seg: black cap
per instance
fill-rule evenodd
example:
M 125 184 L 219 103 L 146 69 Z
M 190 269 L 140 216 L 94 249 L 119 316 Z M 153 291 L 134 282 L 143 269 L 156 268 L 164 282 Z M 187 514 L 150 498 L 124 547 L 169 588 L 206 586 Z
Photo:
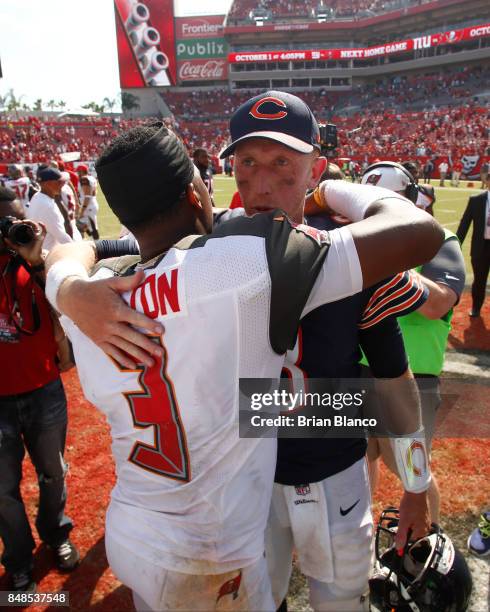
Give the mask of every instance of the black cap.
M 247 139 L 257 137 L 276 141 L 302 153 L 310 153 L 316 148 L 320 151 L 320 136 L 318 124 L 312 112 L 306 103 L 296 96 L 285 92 L 272 90 L 251 98 L 237 109 L 230 120 L 230 131 L 233 142 L 221 153 L 220 158 L 224 158 L 233 153 L 237 143 Z
M 146 221 L 159 212 L 163 212 L 180 198 L 194 178 L 194 167 L 185 147 L 178 137 L 160 121 L 147 126 L 150 130 L 150 134 L 143 143 L 136 144 L 130 137 L 145 127 L 136 127 L 117 137 L 96 162 L 97 179 L 111 209 L 123 224 L 131 228 L 136 224 Z M 111 148 L 118 143 L 122 146 L 123 157 L 111 158 Z M 134 180 L 135 175 L 139 177 L 139 181 Z
M 42 169 L 38 171 L 37 177 L 39 182 L 52 181 L 60 180 L 63 178 L 61 173 L 55 168 L 48 167 Z

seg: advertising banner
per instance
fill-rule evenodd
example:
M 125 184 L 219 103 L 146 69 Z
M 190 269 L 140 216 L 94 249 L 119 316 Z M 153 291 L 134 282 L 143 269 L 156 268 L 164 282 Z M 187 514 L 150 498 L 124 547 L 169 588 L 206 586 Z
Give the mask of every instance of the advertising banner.
M 268 62 L 273 61 L 305 61 L 351 59 L 371 59 L 375 57 L 384 56 L 461 42 L 490 36 L 490 23 L 460 29 L 413 38 L 402 41 L 389 43 L 366 48 L 299 50 L 281 50 L 254 52 L 241 52 L 228 54 L 229 63 Z
M 178 62 L 178 70 L 177 72 L 179 81 L 189 81 L 193 80 L 197 81 L 214 80 L 226 80 L 228 77 L 228 64 L 226 58 L 224 59 L 195 59 Z
M 196 38 L 198 39 L 186 40 L 178 40 L 176 46 L 176 52 L 177 60 L 204 58 L 227 58 L 227 46 L 224 38 L 210 38 L 204 39 Z
M 176 38 L 179 40 L 197 38 L 208 38 L 223 37 L 223 24 L 225 15 L 215 15 L 213 16 L 186 17 L 176 18 L 175 25 Z
M 228 76 L 228 67 L 227 63 L 228 47 L 223 35 L 223 27 L 224 15 L 215 15 L 213 16 L 185 17 L 175 19 L 176 45 L 177 77 L 179 82 L 189 81 L 226 80 Z
M 147 0 L 140 2 L 133 0 L 114 0 L 116 20 L 116 30 L 121 88 L 176 85 L 175 35 L 174 31 L 173 0 Z

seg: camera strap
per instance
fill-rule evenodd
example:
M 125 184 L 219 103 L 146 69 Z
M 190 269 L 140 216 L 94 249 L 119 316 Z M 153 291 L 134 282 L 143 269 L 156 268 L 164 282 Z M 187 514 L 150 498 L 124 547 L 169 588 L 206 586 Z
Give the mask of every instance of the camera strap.
M 2 274 L 2 282 L 7 300 L 9 318 L 19 333 L 29 336 L 33 335 L 40 329 L 41 319 L 39 309 L 36 298 L 35 291 L 35 280 L 31 277 L 32 286 L 31 291 L 31 297 L 32 319 L 33 324 L 32 329 L 28 329 L 23 326 L 23 318 L 20 310 L 20 306 L 16 292 L 16 272 L 23 263 L 21 258 L 16 257 L 9 260 Z M 7 281 L 7 276 L 11 275 L 11 287 L 10 291 Z

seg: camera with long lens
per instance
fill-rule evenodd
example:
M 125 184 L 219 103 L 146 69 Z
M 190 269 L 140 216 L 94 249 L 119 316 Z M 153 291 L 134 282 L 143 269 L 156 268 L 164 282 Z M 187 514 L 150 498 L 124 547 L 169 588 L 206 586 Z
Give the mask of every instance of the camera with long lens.
M 16 223 L 17 219 L 11 216 L 6 216 L 1 218 L 0 219 L 0 234 L 4 239 L 8 239 L 12 243 L 18 246 L 25 246 L 31 243 L 35 238 L 35 233 L 33 229 L 29 224 L 24 222 Z
M 335 157 L 335 151 L 338 146 L 337 126 L 334 124 L 327 123 L 329 124 L 319 124 L 320 138 L 321 152 L 323 156 L 330 157 Z

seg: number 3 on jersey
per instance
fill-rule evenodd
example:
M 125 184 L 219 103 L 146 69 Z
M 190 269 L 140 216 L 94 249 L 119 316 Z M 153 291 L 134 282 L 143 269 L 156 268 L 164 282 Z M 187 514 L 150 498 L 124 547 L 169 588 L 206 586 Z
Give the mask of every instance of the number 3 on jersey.
M 190 464 L 184 428 L 183 428 L 172 382 L 167 374 L 167 351 L 160 338 L 156 338 L 157 343 L 164 349 L 164 355 L 155 359 L 155 364 L 151 367 L 139 364 L 135 370 L 127 370 L 118 365 L 121 372 L 139 372 L 138 382 L 142 388 L 138 391 L 131 391 L 124 394 L 130 408 L 134 426 L 141 429 L 150 427 L 154 427 L 154 445 L 149 445 L 139 441 L 134 444 L 128 460 L 140 467 L 156 474 L 186 482 L 191 479 Z

